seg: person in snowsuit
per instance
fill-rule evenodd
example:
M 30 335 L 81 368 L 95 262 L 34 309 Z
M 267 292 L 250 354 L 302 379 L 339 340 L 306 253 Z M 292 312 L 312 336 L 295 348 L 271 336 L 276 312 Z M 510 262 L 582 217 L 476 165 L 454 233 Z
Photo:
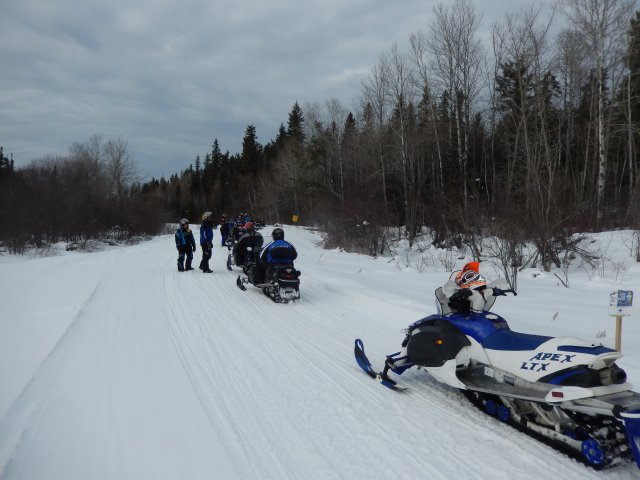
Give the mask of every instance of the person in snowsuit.
M 189 228 L 189 219 L 183 218 L 180 222 L 180 226 L 175 234 L 175 242 L 179 255 L 177 262 L 178 270 L 180 272 L 191 270 L 194 270 L 191 266 L 193 255 L 196 249 L 196 243 L 193 234 Z M 186 258 L 186 267 L 185 264 L 185 256 Z
M 488 310 L 493 303 L 487 307 L 484 292 L 487 285 L 487 281 L 484 276 L 479 273 L 479 262 L 469 262 L 456 274 L 455 278 L 448 280 L 443 287 L 443 293 L 448 297 L 447 305 L 453 313 L 461 313 L 465 314 L 474 311 L 479 311 Z
M 262 235 L 256 231 L 252 222 L 247 222 L 243 228 L 245 233 L 240 236 L 237 243 L 234 245 L 233 252 L 235 265 L 240 266 L 245 266 L 247 250 L 250 246 L 252 252 L 258 252 L 262 246 L 264 241 Z
M 455 273 L 455 277 L 451 278 L 441 287 L 436 290 L 436 303 L 439 313 L 444 314 L 455 313 L 468 314 L 474 312 L 488 312 L 494 304 L 497 296 L 505 296 L 507 292 L 518 294 L 502 279 L 498 279 L 489 283 L 485 277 L 479 273 L 479 262 L 474 261 L 466 263 L 463 268 Z
M 221 245 L 222 246 L 226 246 L 227 237 L 229 236 L 233 223 L 228 220 L 226 213 L 222 215 L 220 222 Z
M 297 257 L 297 252 L 294 246 L 290 243 L 284 240 L 284 232 L 282 228 L 276 227 L 272 232 L 272 241 L 263 248 L 260 254 L 259 260 L 257 263 L 257 267 L 254 271 L 252 283 L 256 284 L 270 281 L 277 268 L 284 265 L 293 266 L 293 262 Z
M 199 267 L 204 273 L 213 273 L 209 266 L 209 261 L 212 255 L 213 239 L 213 227 L 212 212 L 207 211 L 203 215 L 200 230 L 200 242 L 202 253 L 202 258 Z

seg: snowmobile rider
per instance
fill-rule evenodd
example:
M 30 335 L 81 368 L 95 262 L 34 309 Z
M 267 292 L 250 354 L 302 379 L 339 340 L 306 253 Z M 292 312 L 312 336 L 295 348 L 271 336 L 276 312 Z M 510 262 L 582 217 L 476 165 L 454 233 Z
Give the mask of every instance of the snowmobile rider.
M 241 235 L 238 241 L 234 246 L 233 251 L 234 261 L 237 266 L 245 266 L 246 258 L 247 249 L 250 248 L 252 252 L 258 252 L 262 246 L 264 241 L 262 235 L 256 231 L 252 222 L 247 222 L 244 226 L 245 233 Z
M 209 266 L 209 261 L 212 255 L 213 239 L 213 216 L 212 212 L 208 211 L 203 214 L 200 229 L 200 242 L 202 253 L 202 258 L 199 267 L 204 273 L 213 273 Z
M 294 246 L 290 243 L 284 240 L 284 230 L 277 226 L 272 232 L 272 241 L 263 248 L 259 258 L 258 267 L 255 273 L 255 279 L 264 282 L 265 278 L 269 280 L 272 278 L 274 271 L 277 266 L 285 265 L 292 266 L 294 261 L 297 257 L 297 252 Z
M 180 226 L 175 234 L 175 242 L 179 255 L 177 262 L 178 270 L 180 272 L 191 270 L 194 270 L 191 266 L 193 255 L 196 249 L 196 243 L 192 232 L 189 227 L 189 220 L 183 217 L 180 221 Z M 184 263 L 185 259 L 186 255 L 186 268 Z
M 454 313 L 467 314 L 473 312 L 489 311 L 495 302 L 497 296 L 506 295 L 506 292 L 513 292 L 502 278 L 488 284 L 485 277 L 479 273 L 479 262 L 473 261 L 465 264 L 463 268 L 457 272 L 455 278 L 450 278 L 441 289 L 436 290 L 436 298 L 439 303 L 438 309 L 441 314 Z

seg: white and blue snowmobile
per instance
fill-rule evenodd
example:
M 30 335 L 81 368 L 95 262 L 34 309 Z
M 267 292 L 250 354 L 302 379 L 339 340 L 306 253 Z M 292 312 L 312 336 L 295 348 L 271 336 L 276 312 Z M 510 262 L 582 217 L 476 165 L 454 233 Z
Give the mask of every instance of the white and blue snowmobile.
M 391 389 L 403 390 L 389 375 L 389 371 L 399 375 L 414 366 L 427 372 L 438 381 L 460 390 L 477 406 L 498 419 L 556 446 L 597 469 L 610 467 L 634 458 L 640 469 L 640 394 L 633 391 L 625 372 L 614 363 L 623 355 L 615 350 L 568 337 L 551 337 L 513 332 L 504 318 L 485 309 L 479 311 L 453 312 L 449 306 L 448 297 L 440 287 L 436 292 L 438 313 L 419 320 L 409 326 L 400 352 L 388 355 L 382 373 L 374 369 L 365 354 L 362 339 L 355 340 L 354 353 L 359 366 L 369 375 Z M 484 290 L 489 308 L 497 296 L 514 291 L 497 281 L 486 285 Z

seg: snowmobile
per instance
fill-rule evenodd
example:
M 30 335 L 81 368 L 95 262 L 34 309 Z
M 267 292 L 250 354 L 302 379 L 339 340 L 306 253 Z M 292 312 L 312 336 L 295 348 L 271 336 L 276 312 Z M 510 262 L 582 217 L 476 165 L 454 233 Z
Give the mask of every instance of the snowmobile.
M 460 313 L 452 311 L 447 304 L 447 298 L 440 287 L 436 292 L 438 313 L 416 321 L 408 327 L 401 351 L 387 356 L 383 372 L 375 371 L 365 354 L 362 340 L 356 338 L 354 351 L 357 363 L 372 378 L 379 379 L 384 386 L 397 390 L 403 390 L 389 375 L 389 371 L 399 375 L 414 366 L 424 370 L 438 381 L 462 391 L 472 403 L 491 415 L 555 446 L 597 469 L 608 468 L 634 458 L 640 469 L 640 394 L 633 391 L 625 372 L 614 363 L 623 355 L 615 350 L 568 337 L 555 338 L 512 331 L 504 318 L 487 310 Z M 496 297 L 514 291 L 501 288 L 495 281 L 485 289 L 492 294 L 491 306 Z
M 259 255 L 256 255 L 256 260 L 246 265 L 243 269 L 244 275 L 239 275 L 236 282 L 238 288 L 244 291 L 246 290 L 245 284 L 251 284 L 262 290 L 264 294 L 270 298 L 276 303 L 286 303 L 300 299 L 300 293 L 299 289 L 301 272 L 295 269 L 292 264 L 275 264 L 270 266 L 265 274 L 263 280 L 260 269 L 256 262 Z
M 236 228 L 231 232 L 226 240 L 226 245 L 228 249 L 228 255 L 226 263 L 227 269 L 231 272 L 233 266 L 243 268 L 247 265 L 255 261 L 263 244 L 263 237 L 260 235 L 247 235 L 245 230 L 241 231 Z M 254 223 L 248 222 L 250 230 L 254 230 Z

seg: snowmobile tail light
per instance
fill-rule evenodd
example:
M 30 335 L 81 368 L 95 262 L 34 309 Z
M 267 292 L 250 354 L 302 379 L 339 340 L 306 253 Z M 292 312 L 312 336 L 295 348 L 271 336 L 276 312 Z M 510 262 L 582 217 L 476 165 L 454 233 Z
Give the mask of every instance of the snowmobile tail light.
M 444 343 L 442 339 L 437 339 L 435 343 L 438 345 L 443 345 L 443 343 Z
M 564 396 L 563 392 L 559 391 L 552 391 L 551 393 L 553 398 L 563 398 Z

